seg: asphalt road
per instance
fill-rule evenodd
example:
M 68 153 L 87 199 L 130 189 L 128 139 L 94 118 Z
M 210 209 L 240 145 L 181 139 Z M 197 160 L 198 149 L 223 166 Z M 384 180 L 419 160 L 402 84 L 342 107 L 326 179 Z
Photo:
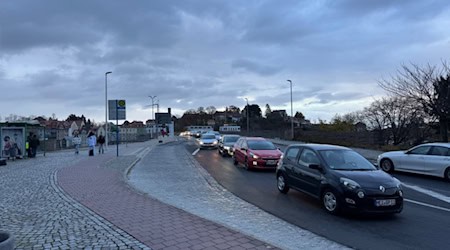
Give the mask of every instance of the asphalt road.
M 396 177 L 404 183 L 405 198 L 404 209 L 402 213 L 391 216 L 364 216 L 358 215 L 334 216 L 327 213 L 322 209 L 319 201 L 300 192 L 292 190 L 286 195 L 279 193 L 276 187 L 276 179 L 273 171 L 247 171 L 240 167 L 234 166 L 230 157 L 221 157 L 216 150 L 200 150 L 195 156 L 199 163 L 225 188 L 239 197 L 290 223 L 347 246 L 358 249 L 447 249 L 450 244 L 450 199 L 450 184 L 438 178 L 431 178 L 422 176 L 394 173 Z M 192 153 L 198 148 L 193 140 L 187 140 L 186 149 Z

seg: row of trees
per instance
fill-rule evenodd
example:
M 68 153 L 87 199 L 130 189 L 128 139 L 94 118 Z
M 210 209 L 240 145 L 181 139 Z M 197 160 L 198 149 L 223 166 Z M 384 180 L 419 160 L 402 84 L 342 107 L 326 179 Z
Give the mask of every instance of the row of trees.
M 402 66 L 392 78 L 379 81 L 379 86 L 388 92 L 388 96 L 375 101 L 361 111 L 350 113 L 342 116 L 336 115 L 330 123 L 344 130 L 357 122 L 364 122 L 371 129 L 379 131 L 379 135 L 386 143 L 390 143 L 396 145 L 408 142 L 415 144 L 422 142 L 431 136 L 434 127 L 438 127 L 440 138 L 441 141 L 448 142 L 448 132 L 450 120 L 450 69 L 444 61 L 441 66 L 434 66 L 428 65 L 423 67 L 413 64 L 409 66 Z
M 379 86 L 387 92 L 388 96 L 374 101 L 367 107 L 360 111 L 341 115 L 336 114 L 334 118 L 327 124 L 324 120 L 319 120 L 319 124 L 325 125 L 334 130 L 349 130 L 354 129 L 354 125 L 359 122 L 366 124 L 369 129 L 379 131 L 380 138 L 385 144 L 420 143 L 432 136 L 433 127 L 438 128 L 440 140 L 448 143 L 448 131 L 450 124 L 450 67 L 445 61 L 442 65 L 434 66 L 428 65 L 421 67 L 415 64 L 403 65 L 391 79 L 383 79 L 378 82 Z M 246 125 L 246 113 L 248 107 L 251 124 L 262 128 L 268 128 L 286 125 L 284 121 L 272 111 L 269 104 L 265 105 L 264 119 L 260 107 L 254 103 L 241 110 L 235 106 L 228 106 L 225 111 L 242 113 L 241 127 Z M 198 114 L 213 114 L 217 111 L 213 105 L 206 108 L 201 107 L 196 110 L 189 110 L 185 113 Z M 295 117 L 301 120 L 305 118 L 301 112 L 296 112 Z

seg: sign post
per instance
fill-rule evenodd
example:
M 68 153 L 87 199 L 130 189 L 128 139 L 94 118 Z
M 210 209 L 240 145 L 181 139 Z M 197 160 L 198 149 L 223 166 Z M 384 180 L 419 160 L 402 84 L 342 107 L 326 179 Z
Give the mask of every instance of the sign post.
M 117 158 L 119 155 L 119 141 L 120 143 L 119 137 L 119 133 L 118 120 L 125 120 L 126 118 L 126 104 L 125 100 L 110 100 L 108 101 L 109 105 L 109 119 L 112 120 L 116 120 L 116 150 Z

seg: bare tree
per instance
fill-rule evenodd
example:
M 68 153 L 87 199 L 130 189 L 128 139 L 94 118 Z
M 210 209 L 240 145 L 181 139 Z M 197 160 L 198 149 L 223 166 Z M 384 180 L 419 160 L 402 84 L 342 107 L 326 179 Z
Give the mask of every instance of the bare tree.
M 395 145 L 407 142 L 408 140 L 412 139 L 416 142 L 416 138 L 411 138 L 411 131 L 423 123 L 425 114 L 419 105 L 414 104 L 410 99 L 398 97 L 392 97 L 390 98 L 385 98 L 373 102 L 370 106 L 365 108 L 363 112 L 366 123 L 374 129 L 380 132 L 379 139 L 384 141 L 384 143 L 391 142 Z
M 409 66 L 402 65 L 402 67 L 392 79 L 379 81 L 379 85 L 385 90 L 395 96 L 412 100 L 420 106 L 426 114 L 428 114 L 430 119 L 439 119 L 441 138 L 444 142 L 448 142 L 448 135 L 447 133 L 450 110 L 449 97 L 449 87 L 450 68 L 444 61 L 441 67 L 428 65 L 424 67 L 420 67 L 414 63 Z
M 211 115 L 215 113 L 216 112 L 216 108 L 213 106 L 208 106 L 208 108 L 207 106 L 205 110 L 206 112 L 206 113 Z
M 266 108 L 265 111 L 265 117 L 267 118 L 272 112 L 271 108 L 269 104 L 266 104 L 265 107 Z

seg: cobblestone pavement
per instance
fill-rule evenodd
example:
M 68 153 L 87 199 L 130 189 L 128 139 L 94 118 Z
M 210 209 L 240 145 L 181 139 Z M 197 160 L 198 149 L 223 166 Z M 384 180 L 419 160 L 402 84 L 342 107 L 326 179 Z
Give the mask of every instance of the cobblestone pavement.
M 226 190 L 212 178 L 186 150 L 180 142 L 174 142 L 154 149 L 137 164 L 133 168 L 129 176 L 129 181 L 134 187 L 163 202 L 174 206 L 206 219 L 211 220 L 245 234 L 267 242 L 283 249 L 347 249 L 345 247 L 290 224 L 242 200 Z
M 15 238 L 16 249 L 149 249 L 146 246 L 124 231 L 82 206 L 63 192 L 56 184 L 56 171 L 90 159 L 88 159 L 87 152 L 83 151 L 79 155 L 75 155 L 72 150 L 53 153 L 47 153 L 45 157 L 12 161 L 8 161 L 7 166 L 0 166 L 0 230 L 10 231 Z

